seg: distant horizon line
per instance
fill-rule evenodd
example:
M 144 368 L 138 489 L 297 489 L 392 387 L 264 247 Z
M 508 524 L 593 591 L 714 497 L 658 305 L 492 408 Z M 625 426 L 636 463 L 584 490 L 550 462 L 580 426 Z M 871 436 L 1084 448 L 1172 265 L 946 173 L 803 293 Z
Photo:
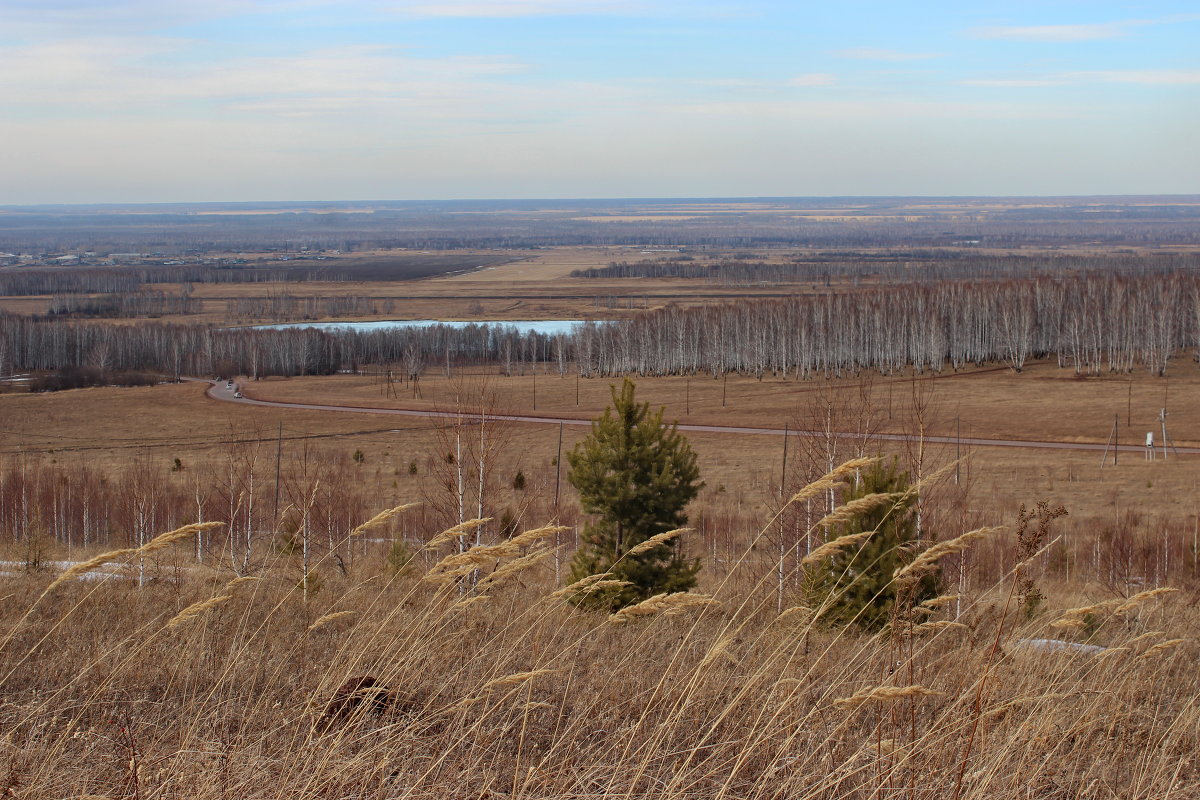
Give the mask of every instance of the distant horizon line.
M 481 203 L 493 204 L 498 203 L 532 204 L 543 203 L 603 203 L 607 202 L 628 203 L 708 202 L 821 201 L 837 200 L 842 201 L 933 200 L 1026 200 L 1147 199 L 1194 199 L 1200 202 L 1200 193 L 1119 193 L 1115 194 L 959 194 L 938 195 L 918 194 L 911 195 L 895 194 L 871 195 L 854 194 L 840 195 L 735 195 L 679 196 L 575 197 L 540 197 L 530 198 L 508 197 L 436 199 L 352 199 L 326 200 L 308 199 L 286 200 L 205 200 L 2 203 L 0 209 L 39 209 L 208 206 L 243 206 L 247 207 L 276 206 L 400 205 L 417 204 L 442 205 Z

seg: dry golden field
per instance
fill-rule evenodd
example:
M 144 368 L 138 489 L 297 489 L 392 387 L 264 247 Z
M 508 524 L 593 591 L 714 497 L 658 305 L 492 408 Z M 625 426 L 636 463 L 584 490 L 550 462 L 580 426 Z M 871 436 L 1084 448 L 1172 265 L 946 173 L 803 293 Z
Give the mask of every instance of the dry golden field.
M 639 379 L 638 397 L 666 410 L 666 417 L 689 424 L 802 429 L 913 435 L 914 443 L 882 442 L 870 446 L 910 458 L 921 425 L 912 412 L 916 401 L 928 436 L 1045 441 L 1105 443 L 1117 414 L 1121 444 L 1139 444 L 1150 429 L 1160 442 L 1158 411 L 1166 402 L 1170 435 L 1180 447 L 1200 444 L 1200 368 L 1181 357 L 1166 380 L 1142 375 L 1078 379 L 1050 364 L 1035 364 L 1018 375 L 1004 368 L 937 377 L 872 377 L 803 381 L 733 377 L 727 383 L 706 377 Z M 388 501 L 414 497 L 428 472 L 427 463 L 441 456 L 452 420 L 249 406 L 206 399 L 202 383 L 141 388 L 95 388 L 41 395 L 0 395 L 0 452 L 120 468 L 142 460 L 165 465 L 179 457 L 185 465 L 221 462 L 251 444 L 270 450 L 282 422 L 285 454 L 307 440 L 344 458 L 360 449 L 367 459 L 356 468 L 364 485 Z M 1045 499 L 1066 505 L 1075 518 L 1109 519 L 1126 510 L 1194 519 L 1199 509 L 1194 455 L 1174 455 L 1147 464 L 1142 453 L 1121 452 L 1119 466 L 1100 467 L 1100 452 L 927 443 L 928 461 L 936 467 L 965 456 L 958 476 L 971 487 L 971 508 L 989 520 L 998 520 L 1021 504 Z M 611 381 L 544 374 L 506 377 L 490 368 L 447 379 L 434 368 L 421 381 L 419 399 L 405 383 L 394 382 L 395 397 L 386 394 L 386 380 L 376 375 L 310 377 L 242 383 L 246 397 L 289 402 L 456 411 L 455 395 L 472 398 L 461 407 L 474 412 L 482 386 L 493 412 L 543 415 L 583 421 L 599 415 L 609 401 Z M 709 486 L 698 504 L 761 506 L 778 491 L 783 442 L 780 436 L 690 432 Z M 545 483 L 553 481 L 558 432 L 553 424 L 502 423 L 503 436 L 514 444 L 498 457 L 495 472 L 500 483 L 521 469 Z M 788 483 L 794 483 L 826 463 L 821 437 L 792 436 Z M 564 451 L 586 432 L 586 425 L 564 427 Z M 835 458 L 855 454 L 858 446 L 845 438 L 835 446 Z M 419 477 L 407 472 L 413 460 L 422 465 Z

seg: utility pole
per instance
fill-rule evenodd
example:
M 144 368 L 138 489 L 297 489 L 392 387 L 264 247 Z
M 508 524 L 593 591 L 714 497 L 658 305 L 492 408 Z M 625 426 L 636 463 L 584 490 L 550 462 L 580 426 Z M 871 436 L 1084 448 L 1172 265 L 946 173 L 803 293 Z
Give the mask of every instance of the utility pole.
M 563 427 L 564 423 L 560 422 L 559 426 L 558 435 L 557 453 L 555 462 L 556 470 L 555 493 L 554 497 L 555 519 L 557 520 L 558 516 L 560 492 Z
M 784 514 L 786 474 L 788 451 L 788 436 L 789 432 L 788 425 L 785 423 L 779 494 L 780 508 L 778 516 L 779 530 L 777 576 L 777 613 L 782 613 L 785 576 L 785 560 L 788 548 L 785 543 L 785 523 Z
M 961 452 L 961 417 L 956 415 L 956 450 L 955 473 L 955 484 L 959 486 L 960 480 Z
M 282 421 L 280 421 L 278 429 L 277 446 L 276 471 L 275 478 L 274 505 L 273 514 L 275 527 L 279 525 L 278 510 L 279 512 L 279 505 L 281 470 L 282 427 Z

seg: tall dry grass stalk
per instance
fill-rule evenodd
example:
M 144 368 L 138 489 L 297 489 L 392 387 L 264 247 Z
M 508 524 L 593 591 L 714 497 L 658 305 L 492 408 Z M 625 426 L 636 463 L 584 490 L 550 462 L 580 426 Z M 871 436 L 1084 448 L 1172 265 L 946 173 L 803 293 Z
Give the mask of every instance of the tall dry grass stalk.
M 64 583 L 75 580 L 101 567 L 126 558 L 146 555 L 166 548 L 171 545 L 190 538 L 196 534 L 224 526 L 220 521 L 190 524 L 159 535 L 141 547 L 112 550 L 71 566 L 58 575 L 44 590 L 43 595 L 47 594 Z
M 825 515 L 814 527 L 818 529 L 829 527 L 856 519 L 869 512 L 883 506 L 894 505 L 899 502 L 906 496 L 906 492 L 894 492 L 890 493 L 874 493 L 847 502 Z
M 680 528 L 656 534 L 648 538 L 644 541 L 632 547 L 625 553 L 625 557 L 631 557 L 639 555 L 661 545 L 666 544 L 681 535 L 692 530 L 689 528 Z
M 350 533 L 351 537 L 357 536 L 383 526 L 393 518 L 398 515 L 419 506 L 419 503 L 406 503 L 381 512 L 355 528 Z
M 850 534 L 845 534 L 827 542 L 814 549 L 800 561 L 801 568 L 815 564 L 844 550 L 859 546 L 875 533 L 874 529 Z
M 476 518 L 461 523 L 439 533 L 428 541 L 425 546 L 429 548 L 435 548 L 468 535 L 480 527 L 492 521 L 492 518 Z
M 233 598 L 232 594 L 213 596 L 206 600 L 196 602 L 183 609 L 166 624 L 166 629 L 173 629 L 198 618 L 210 611 L 224 604 Z
M 325 614 L 321 616 L 308 626 L 307 630 L 310 632 L 314 631 L 339 620 L 352 618 L 358 614 L 354 611 L 342 611 Z
M 978 541 L 1005 530 L 1004 526 L 981 528 L 967 532 L 953 539 L 936 543 L 921 552 L 911 562 L 896 569 L 893 578 L 898 581 L 917 579 L 935 569 L 939 560 L 948 555 L 961 552 Z
M 1061 617 L 1051 623 L 1051 627 L 1070 628 L 1080 628 L 1086 624 L 1085 618 L 1089 616 L 1096 616 L 1104 614 L 1122 614 L 1131 611 L 1150 600 L 1178 592 L 1178 589 L 1171 587 L 1160 587 L 1141 592 L 1126 598 L 1121 598 L 1070 609 L 1064 612 Z
M 704 595 L 687 592 L 657 594 L 638 603 L 621 609 L 609 616 L 608 621 L 615 623 L 626 623 L 639 618 L 657 615 L 672 616 L 680 614 L 689 609 L 717 604 L 714 598 Z

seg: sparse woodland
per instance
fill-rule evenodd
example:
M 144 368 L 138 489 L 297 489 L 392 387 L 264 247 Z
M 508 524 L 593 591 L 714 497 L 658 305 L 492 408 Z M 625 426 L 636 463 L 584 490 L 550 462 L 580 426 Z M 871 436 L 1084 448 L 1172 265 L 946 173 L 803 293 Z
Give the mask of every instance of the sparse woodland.
M 1178 348 L 1200 348 L 1200 277 L 1188 271 L 1134 277 L 1102 274 L 989 282 L 948 281 L 932 284 L 907 284 L 770 301 L 746 300 L 701 307 L 667 307 L 627 320 L 583 325 L 570 335 L 522 334 L 498 324 L 363 332 L 303 329 L 232 329 L 168 324 L 122 325 L 38 320 L 0 313 L 0 373 L 79 366 L 158 371 L 168 376 L 245 374 L 251 376 L 325 374 L 363 364 L 399 364 L 415 351 L 423 363 L 497 364 L 505 373 L 530 370 L 565 372 L 571 365 L 583 375 L 780 374 L 801 377 L 872 370 L 887 374 L 906 369 L 938 372 L 986 363 L 1004 363 L 1019 371 L 1028 359 L 1054 356 L 1062 367 L 1089 374 L 1144 369 L 1161 376 Z

